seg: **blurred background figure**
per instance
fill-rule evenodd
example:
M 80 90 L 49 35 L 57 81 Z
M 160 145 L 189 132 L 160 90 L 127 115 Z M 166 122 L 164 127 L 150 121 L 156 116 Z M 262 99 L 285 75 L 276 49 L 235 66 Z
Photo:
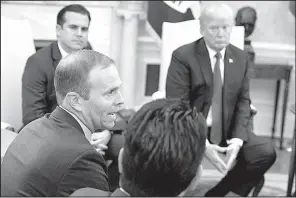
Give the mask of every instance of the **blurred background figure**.
M 245 43 L 244 47 L 249 56 L 249 60 L 252 62 L 256 61 L 255 60 L 255 53 L 253 48 L 251 44 L 251 39 L 250 41 L 249 37 L 253 32 L 256 25 L 257 15 L 256 11 L 254 8 L 247 6 L 238 10 L 235 20 L 236 22 L 236 26 L 244 26 L 245 30 Z

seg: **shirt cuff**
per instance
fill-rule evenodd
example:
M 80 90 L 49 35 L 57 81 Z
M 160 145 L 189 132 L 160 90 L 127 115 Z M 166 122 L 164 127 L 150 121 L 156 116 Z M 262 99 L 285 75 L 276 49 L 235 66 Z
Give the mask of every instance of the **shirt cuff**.
M 243 140 L 242 140 L 238 138 L 231 138 L 233 139 L 229 140 L 229 144 L 231 144 L 235 143 L 239 145 L 241 148 L 243 145 Z

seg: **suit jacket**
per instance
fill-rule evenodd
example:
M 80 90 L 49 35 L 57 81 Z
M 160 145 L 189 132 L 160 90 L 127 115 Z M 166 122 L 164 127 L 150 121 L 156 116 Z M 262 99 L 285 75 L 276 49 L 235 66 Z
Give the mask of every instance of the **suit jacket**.
M 39 50 L 34 54 L 28 58 L 23 74 L 22 79 L 22 104 L 23 124 L 25 125 L 34 120 L 41 117 L 47 113 L 51 113 L 55 109 L 57 105 L 56 97 L 54 87 L 54 82 L 53 80 L 56 67 L 62 57 L 60 52 L 58 46 L 57 42 L 53 42 L 52 44 Z
M 1 196 L 68 196 L 76 190 L 81 188 L 88 187 L 109 191 L 108 180 L 106 173 L 106 164 L 103 158 L 92 146 L 87 140 L 79 123 L 68 113 L 58 106 L 52 114 L 46 114 L 45 116 L 34 121 L 25 126 L 9 147 L 4 157 L 1 167 Z
M 129 195 L 121 191 L 119 188 L 117 189 L 112 193 L 108 191 L 104 191 L 92 188 L 83 188 L 76 191 L 72 194 L 69 196 L 76 197 L 96 197 L 100 196 L 105 197 L 129 197 Z
M 211 104 L 213 92 L 213 74 L 208 51 L 203 38 L 196 41 L 180 47 L 173 52 L 171 62 L 168 71 L 166 83 L 166 96 L 169 98 L 182 98 L 190 101 L 191 105 L 196 107 L 198 111 L 202 112 L 205 117 L 207 117 Z M 223 133 L 226 139 L 233 138 L 239 138 L 246 141 L 248 140 L 247 127 L 250 117 L 249 79 L 247 74 L 248 68 L 248 60 L 245 52 L 230 44 L 226 48 L 224 60 L 224 68 L 223 97 Z

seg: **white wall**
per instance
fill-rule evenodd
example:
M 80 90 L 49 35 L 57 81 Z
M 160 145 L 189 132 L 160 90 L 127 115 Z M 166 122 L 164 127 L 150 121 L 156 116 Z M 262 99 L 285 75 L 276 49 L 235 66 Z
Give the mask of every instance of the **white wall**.
M 22 126 L 22 114 L 21 87 L 21 81 L 22 75 L 27 58 L 35 52 L 34 44 L 32 38 L 32 31 L 29 22 L 26 20 L 14 20 L 1 16 L 1 121 L 5 122 L 13 126 L 16 131 Z M 22 31 L 22 37 L 19 36 L 19 32 L 20 28 Z

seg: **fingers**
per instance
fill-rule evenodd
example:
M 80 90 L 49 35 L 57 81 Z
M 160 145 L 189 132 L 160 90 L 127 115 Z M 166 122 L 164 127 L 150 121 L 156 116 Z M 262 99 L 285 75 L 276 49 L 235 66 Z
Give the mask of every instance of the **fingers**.
M 236 159 L 236 155 L 233 153 L 232 153 L 229 158 L 227 164 L 227 169 L 230 170 L 233 166 L 234 163 Z
M 103 144 L 98 144 L 97 147 L 97 149 L 106 150 L 109 148 L 105 145 Z
M 217 156 L 215 164 L 214 164 L 219 171 L 223 174 L 226 174 L 227 172 L 227 167 L 223 160 L 219 157 Z
M 91 140 L 91 145 L 94 146 L 101 144 L 102 144 L 103 140 L 103 139 L 100 138 L 96 140 Z
M 221 147 L 217 145 L 213 145 L 213 148 L 217 151 L 221 153 L 226 153 L 227 151 L 227 147 Z
M 105 155 L 105 152 L 97 149 L 97 153 L 98 151 L 101 155 Z
M 96 150 L 98 152 L 102 155 L 105 155 L 105 151 L 103 151 L 108 149 L 108 147 L 106 145 L 102 144 L 98 144 Z

